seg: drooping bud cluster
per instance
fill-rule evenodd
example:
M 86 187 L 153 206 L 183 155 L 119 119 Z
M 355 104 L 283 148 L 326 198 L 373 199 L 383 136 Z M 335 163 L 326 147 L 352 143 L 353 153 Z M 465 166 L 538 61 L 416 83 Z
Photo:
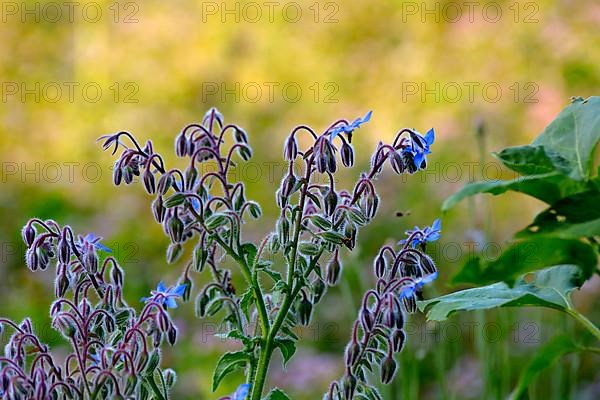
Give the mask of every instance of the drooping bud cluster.
M 437 240 L 441 228 L 437 220 L 432 227 L 410 231 L 408 240 L 401 242 L 404 246 L 397 252 L 390 246 L 383 246 L 373 263 L 374 274 L 377 279 L 375 287 L 365 293 L 360 311 L 354 325 L 352 337 L 346 348 L 345 357 L 346 374 L 341 381 L 332 383 L 326 396 L 327 400 L 350 400 L 356 397 L 381 398 L 375 387 L 368 380 L 368 372 L 374 370 L 378 365 L 382 384 L 386 384 L 391 382 L 398 368 L 394 355 L 402 350 L 406 337 L 404 329 L 405 313 L 416 313 L 416 300 L 423 286 L 437 277 L 437 270 L 433 261 L 425 252 L 408 246 L 415 241 L 423 243 L 435 227 Z
M 244 358 L 239 364 L 244 364 L 248 373 L 258 374 L 248 380 L 259 384 L 252 387 L 251 399 L 260 399 L 265 378 L 257 375 L 266 372 L 250 367 L 258 365 L 261 357 L 269 360 L 274 344 L 267 344 L 268 339 L 281 342 L 298 340 L 292 330 L 297 325 L 308 325 L 315 313 L 315 306 L 325 294 L 327 287 L 339 283 L 342 271 L 342 253 L 344 248 L 351 250 L 357 245 L 358 231 L 376 216 L 380 203 L 374 182 L 387 163 L 396 174 L 411 173 L 426 166 L 425 155 L 430 153 L 429 147 L 433 142 L 433 131 L 424 137 L 410 128 L 399 131 L 392 144 L 380 144 L 373 155 L 370 169 L 361 175 L 351 191 L 336 188 L 334 175 L 340 165 L 351 168 L 355 158 L 352 137 L 354 131 L 370 120 L 372 112 L 353 121 L 339 120 L 320 133 L 305 125 L 296 126 L 284 140 L 283 157 L 289 164 L 275 195 L 280 212 L 274 229 L 259 245 L 243 241 L 242 228 L 248 217 L 259 218 L 262 211 L 257 203 L 246 200 L 244 182 L 230 182 L 234 154 L 246 162 L 252 155 L 246 132 L 235 124 L 225 124 L 222 116 L 214 107 L 206 113 L 201 122 L 185 126 L 175 139 L 175 154 L 189 161 L 185 169 L 167 169 L 161 155 L 155 153 L 150 141 L 142 148 L 130 133 L 122 132 L 104 137 L 104 150 L 114 146 L 113 154 L 123 147 L 114 169 L 114 183 L 131 183 L 137 175 L 149 194 L 153 195 L 152 213 L 171 241 L 166 255 L 168 263 L 175 263 L 183 256 L 183 243 L 193 240 L 196 246 L 180 280 L 186 283 L 184 299 L 189 296 L 192 285 L 191 272 L 209 269 L 212 281 L 200 289 L 195 302 L 197 315 L 201 317 L 224 313 L 222 336 L 244 343 Z M 237 291 L 232 284 L 232 272 L 220 266 L 224 253 L 239 265 L 247 287 Z M 365 303 L 361 321 L 373 329 L 377 329 L 379 315 L 371 305 Z M 395 299 L 388 318 L 398 324 L 401 319 L 402 301 Z M 352 393 L 359 381 L 351 373 L 339 388 Z M 278 270 L 266 256 L 266 253 L 283 255 L 285 268 Z M 309 145 L 301 147 L 298 140 L 300 134 L 309 134 Z M 380 279 L 388 272 L 383 265 Z M 399 334 L 394 334 L 395 342 L 398 348 Z M 273 284 L 262 285 L 263 278 Z M 126 137 L 131 145 L 121 142 Z
M 5 354 L 0 359 L 0 396 L 9 399 L 57 399 L 126 398 L 149 399 L 152 389 L 145 377 L 161 372 L 159 347 L 164 340 L 170 341 L 175 328 L 164 306 L 165 294 L 155 294 L 145 305 L 139 315 L 125 301 L 122 295 L 124 272 L 113 257 L 103 255 L 110 252 L 95 235 L 75 236 L 69 226 L 61 227 L 52 220 L 31 219 L 23 229 L 23 238 L 27 248 L 26 260 L 29 268 L 33 271 L 55 265 L 55 290 L 57 299 L 51 306 L 52 327 L 64 336 L 71 346 L 71 353 L 67 355 L 63 365 L 56 361 L 46 345 L 42 344 L 33 331 L 31 321 L 27 318 L 20 325 L 0 317 L 0 328 L 10 327 L 14 331 L 5 347 Z

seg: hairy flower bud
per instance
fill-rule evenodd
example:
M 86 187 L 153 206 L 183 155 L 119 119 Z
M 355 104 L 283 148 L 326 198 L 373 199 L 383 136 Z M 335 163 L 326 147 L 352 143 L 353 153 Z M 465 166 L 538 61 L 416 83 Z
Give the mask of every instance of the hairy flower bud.
M 277 231 L 279 239 L 279 242 L 284 245 L 289 241 L 289 234 L 290 226 L 289 222 L 286 217 L 281 217 L 278 221 L 277 227 Z
M 292 194 L 296 185 L 297 179 L 293 173 L 289 173 L 283 180 L 281 184 L 280 193 L 280 195 L 286 198 L 289 198 Z
M 361 347 L 359 343 L 354 340 L 350 342 L 346 348 L 345 353 L 345 363 L 347 367 L 350 367 L 354 365 L 358 359 L 361 353 Z
M 357 379 L 352 375 L 346 375 L 344 378 L 343 382 L 343 386 L 344 400 L 351 400 L 353 399 L 357 384 Z
M 198 295 L 196 299 L 196 313 L 199 317 L 203 317 L 206 315 L 207 307 L 210 301 L 210 296 L 209 298 L 208 294 L 203 292 Z
M 31 248 L 26 251 L 26 258 L 25 256 L 27 267 L 32 271 L 36 271 L 39 267 L 38 258 L 36 249 Z
M 185 176 L 186 190 L 191 191 L 196 183 L 198 176 L 198 172 L 197 168 L 191 165 L 186 168 L 185 172 Z
M 284 145 L 284 159 L 290 161 L 290 160 L 294 160 L 297 156 L 298 152 L 298 147 L 296 139 L 294 135 L 290 135 L 286 140 L 286 141 Z
M 177 137 L 175 143 L 175 147 L 176 155 L 179 157 L 183 157 L 187 154 L 187 150 L 188 142 L 186 135 L 182 132 Z
M 204 268 L 208 257 L 208 251 L 201 242 L 194 248 L 193 257 L 193 264 L 194 268 L 197 272 L 201 272 Z
M 124 272 L 121 267 L 115 264 L 112 268 L 111 271 L 111 277 L 113 284 L 119 287 L 122 287 L 124 282 Z
M 176 343 L 177 337 L 177 329 L 172 323 L 167 333 L 167 337 L 168 343 L 172 346 Z
M 386 261 L 384 256 L 382 253 L 378 253 L 380 254 L 375 258 L 374 264 L 374 268 L 375 274 L 378 278 L 382 278 L 384 275 L 386 271 Z
M 401 174 L 405 171 L 406 167 L 403 158 L 400 153 L 396 151 L 390 156 L 390 163 L 392 168 L 397 174 Z
M 56 297 L 60 298 L 64 296 L 67 291 L 69 287 L 69 280 L 67 275 L 65 271 L 64 271 L 57 275 L 55 285 Z
M 438 271 L 437 270 L 433 261 L 431 257 L 426 254 L 422 254 L 420 260 L 420 265 L 423 271 L 428 275 L 434 274 Z
M 168 368 L 163 371 L 163 374 L 165 381 L 167 387 L 170 388 L 175 384 L 177 377 L 176 373 L 173 369 L 169 368 Z
M 375 316 L 373 312 L 367 307 L 366 306 L 361 309 L 360 316 L 360 320 L 362 325 L 366 332 L 367 331 L 371 331 L 374 325 L 375 320 Z
M 340 262 L 337 251 L 328 263 L 326 269 L 326 279 L 329 286 L 334 286 L 338 282 L 342 269 L 342 265 Z
M 170 187 L 171 187 L 173 183 L 173 179 L 171 175 L 172 174 L 167 173 L 162 175 L 159 180 L 156 189 L 159 194 L 162 195 L 166 194 Z
M 167 262 L 170 264 L 174 263 L 179 260 L 183 252 L 183 248 L 181 244 L 179 243 L 172 243 L 168 246 L 167 250 L 166 257 Z
M 98 270 L 98 266 L 99 262 L 98 257 L 95 251 L 90 249 L 84 253 L 83 259 L 84 263 L 84 267 L 88 273 L 93 274 L 95 274 Z
M 298 305 L 298 315 L 300 324 L 305 326 L 309 324 L 311 317 L 313 306 L 310 301 L 303 292 L 302 297 Z
M 323 198 L 324 208 L 325 213 L 327 216 L 331 216 L 333 214 L 338 203 L 338 197 L 336 191 L 329 188 Z
M 317 304 L 321 299 L 326 290 L 326 285 L 324 281 L 320 278 L 317 278 L 313 284 L 312 286 L 312 290 L 313 296 L 312 300 L 314 304 Z
M 168 226 L 168 231 L 171 238 L 172 242 L 178 243 L 182 241 L 183 237 L 184 224 L 177 214 L 175 214 L 169 219 Z
M 410 294 L 410 295 L 402 297 L 402 302 L 405 309 L 409 314 L 414 314 L 417 310 L 416 297 L 414 293 Z
M 341 156 L 342 164 L 346 167 L 351 167 L 354 163 L 354 152 L 351 145 L 348 145 L 350 144 L 344 142 L 341 148 Z
M 164 206 L 162 196 L 158 196 L 152 203 L 152 210 L 155 220 L 159 223 L 165 222 L 164 221 L 164 220 L 166 213 L 166 209 Z
M 113 182 L 115 186 L 119 186 L 123 179 L 123 169 L 117 165 L 119 163 L 117 162 L 113 169 Z
M 23 229 L 22 233 L 23 239 L 27 246 L 30 247 L 33 243 L 35 239 L 36 233 L 35 228 L 31 225 L 33 224 L 27 224 Z
M 396 370 L 396 363 L 392 356 L 388 355 L 382 362 L 381 367 L 381 381 L 383 384 L 387 384 L 391 382 L 395 374 Z
M 143 181 L 144 187 L 147 193 L 150 194 L 154 194 L 156 190 L 156 184 L 154 175 L 150 170 L 150 168 L 148 168 L 144 171 L 143 176 Z
M 406 337 L 404 331 L 400 329 L 395 329 L 397 330 L 394 330 L 391 336 L 391 341 L 393 349 L 393 351 L 397 353 L 401 351 L 403 347 Z

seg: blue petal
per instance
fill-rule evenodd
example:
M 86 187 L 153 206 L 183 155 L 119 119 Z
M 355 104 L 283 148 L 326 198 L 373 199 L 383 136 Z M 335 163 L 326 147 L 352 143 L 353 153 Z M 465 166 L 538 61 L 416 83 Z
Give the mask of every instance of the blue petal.
M 424 284 L 429 283 L 438 278 L 438 273 L 437 271 L 433 273 L 425 276 L 421 279 L 421 282 Z
M 425 157 L 425 155 L 421 152 L 419 152 L 415 154 L 414 158 L 414 162 L 417 168 L 420 168 L 420 166 Z
M 424 138 L 426 142 L 428 145 L 432 145 L 434 143 L 435 137 L 434 129 L 432 127 L 426 134 Z
M 182 297 L 186 289 L 186 286 L 188 285 L 182 284 L 176 287 L 169 290 L 170 292 L 171 293 L 177 296 Z
M 414 294 L 415 290 L 414 286 L 409 286 L 402 288 L 400 292 L 400 299 L 412 296 Z
M 441 237 L 440 233 L 438 232 L 433 232 L 427 236 L 427 241 L 431 242 L 436 241 Z
M 96 248 L 104 251 L 110 253 L 112 253 L 112 250 L 109 248 L 98 242 L 95 245 Z
M 173 297 L 167 297 L 165 300 L 166 306 L 169 308 L 178 308 L 177 303 Z
M 368 122 L 371 118 L 372 114 L 372 110 L 370 110 L 363 118 L 362 122 L 365 123 L 363 122 Z
M 250 390 L 251 386 L 250 384 L 241 384 L 237 389 L 232 398 L 232 400 L 246 400 Z
M 441 222 L 440 218 L 437 218 L 433 223 L 431 227 L 433 230 L 437 230 L 437 231 L 441 230 Z
M 163 281 L 160 281 L 157 287 L 157 291 L 163 293 L 167 292 L 167 287 L 165 286 Z

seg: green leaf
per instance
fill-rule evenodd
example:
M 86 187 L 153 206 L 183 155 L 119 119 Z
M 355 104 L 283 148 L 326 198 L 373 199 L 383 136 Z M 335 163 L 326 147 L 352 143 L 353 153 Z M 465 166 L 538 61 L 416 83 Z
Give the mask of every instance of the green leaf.
M 294 340 L 287 338 L 276 338 L 274 342 L 275 346 L 279 348 L 282 354 L 283 358 L 283 363 L 284 367 L 295 353 L 296 351 L 296 345 Z
M 494 154 L 505 166 L 523 175 L 537 175 L 558 172 L 562 174 L 568 175 L 571 168 L 568 160 L 567 160 L 557 152 L 547 149 L 542 146 L 536 146 L 526 145 L 524 146 L 510 147 Z
M 255 260 L 257 253 L 257 247 L 252 243 L 248 243 L 241 244 L 241 249 L 246 258 L 247 262 L 249 266 L 253 266 L 255 262 Z
M 209 217 L 205 220 L 205 224 L 206 228 L 210 231 L 214 230 L 224 225 L 228 222 L 228 218 L 226 214 L 218 212 L 216 212 Z
M 526 389 L 533 381 L 544 369 L 548 368 L 554 364 L 563 356 L 567 354 L 579 350 L 573 341 L 568 336 L 560 335 L 552 339 L 539 349 L 535 356 L 528 364 L 521 374 L 517 385 L 510 398 L 515 400 L 520 399 L 526 399 Z
M 479 257 L 475 257 L 469 260 L 458 274 L 453 277 L 452 282 L 457 283 L 488 284 L 487 283 L 502 281 L 509 283 L 514 282 L 515 278 L 527 272 L 533 271 L 552 266 L 566 264 L 576 265 L 581 269 L 584 279 L 588 279 L 596 268 L 597 262 L 597 256 L 593 247 L 588 244 L 576 239 L 564 239 L 553 237 L 536 237 L 516 242 L 510 245 L 496 260 L 486 261 Z
M 249 321 L 250 317 L 250 313 L 249 310 L 251 306 L 255 299 L 254 295 L 254 291 L 252 288 L 248 288 L 242 295 L 240 299 L 240 307 L 244 314 Z
M 165 208 L 170 208 L 181 205 L 185 202 L 185 195 L 182 193 L 176 193 L 165 200 L 163 204 Z
M 213 374 L 212 385 L 212 391 L 214 392 L 218 387 L 223 378 L 227 375 L 232 372 L 236 369 L 245 366 L 249 359 L 248 354 L 243 351 L 238 351 L 236 352 L 228 352 L 224 354 L 218 361 Z
M 538 214 L 532 223 L 524 229 L 516 234 L 517 237 L 527 237 L 545 235 L 553 235 L 565 238 L 577 238 L 595 236 L 600 235 L 600 208 L 596 205 L 600 204 L 600 192 L 595 190 L 588 190 L 559 200 L 550 207 Z
M 266 400 L 290 400 L 289 396 L 284 392 L 277 388 L 273 388 L 267 395 L 265 399 Z
M 600 97 L 591 97 L 587 99 L 577 98 L 556 117 L 534 141 L 531 145 L 539 145 L 556 152 L 569 161 L 572 167 L 570 177 L 579 180 L 589 178 L 592 167 L 592 158 L 594 149 L 600 137 Z
M 568 297 L 572 290 L 581 286 L 585 281 L 578 267 L 571 265 L 561 265 L 542 270 L 531 274 L 532 280 L 528 279 L 530 274 L 523 276 L 512 289 L 505 282 L 496 283 L 487 286 L 468 289 L 425 301 L 419 302 L 419 308 L 427 313 L 428 320 L 442 321 L 448 318 L 453 312 L 462 311 L 484 310 L 502 307 L 527 306 L 538 306 L 556 309 L 563 311 L 569 307 Z
M 300 253 L 311 256 L 314 255 L 318 254 L 319 250 L 319 246 L 313 243 L 307 242 L 300 242 L 298 245 L 298 249 Z
M 555 172 L 551 173 L 526 176 L 507 181 L 497 180 L 484 181 L 468 183 L 461 189 L 447 198 L 442 205 L 442 211 L 447 211 L 453 207 L 459 202 L 464 199 L 471 196 L 482 193 L 489 193 L 495 195 L 503 194 L 508 191 L 520 192 L 529 195 L 547 203 L 552 204 L 561 198 L 572 194 L 582 190 L 583 184 L 573 180 L 559 173 Z
M 319 236 L 326 241 L 335 244 L 343 244 L 347 239 L 347 238 L 344 234 L 334 231 L 325 231 L 327 232 L 322 232 L 318 233 L 318 237 Z

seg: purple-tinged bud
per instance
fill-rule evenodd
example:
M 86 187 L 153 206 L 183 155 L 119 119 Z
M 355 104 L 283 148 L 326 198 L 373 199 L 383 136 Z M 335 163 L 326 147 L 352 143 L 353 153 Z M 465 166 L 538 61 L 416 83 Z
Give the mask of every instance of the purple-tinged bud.
M 156 184 L 154 175 L 150 170 L 150 168 L 148 168 L 144 171 L 143 176 L 143 181 L 145 189 L 148 194 L 154 194 L 156 190 Z
M 300 324 L 305 326 L 309 325 L 312 313 L 313 305 L 302 291 L 302 297 L 298 305 L 298 316 Z
M 329 286 L 335 286 L 339 280 L 343 266 L 342 268 L 339 258 L 337 250 L 334 255 L 328 263 L 326 267 L 326 279 Z
M 420 265 L 424 272 L 428 275 L 434 274 L 438 271 L 431 257 L 426 254 L 422 254 L 420 260 Z
M 414 155 L 410 152 L 403 152 L 402 156 L 406 170 L 411 174 L 414 174 L 418 169 L 414 161 Z
M 178 243 L 182 241 L 183 237 L 184 224 L 177 214 L 174 214 L 169 220 L 168 225 L 168 229 L 171 240 L 175 243 Z
M 327 170 L 331 173 L 335 173 L 336 171 L 336 160 L 333 146 L 330 142 L 329 140 L 325 140 L 326 145 L 324 147 L 324 153 L 326 161 Z
M 393 351 L 397 353 L 401 351 L 403 347 L 406 337 L 406 336 L 403 330 L 397 329 L 392 333 L 391 338 L 391 340 Z
M 365 331 L 370 332 L 372 329 L 374 325 L 375 321 L 375 316 L 373 312 L 367 307 L 363 307 L 361 310 L 360 315 L 360 320 L 363 327 Z
M 387 307 L 384 315 L 384 319 L 385 325 L 389 328 L 402 328 L 404 324 L 404 317 L 399 303 L 395 299 L 392 295 L 388 296 Z
M 172 324 L 166 312 L 157 312 L 156 317 L 156 323 L 158 327 L 158 329 L 162 332 L 167 332 Z
M 280 195 L 286 198 L 289 198 L 292 194 L 296 186 L 297 180 L 297 179 L 293 173 L 289 173 L 283 180 L 281 184 L 280 193 Z
M 293 160 L 297 157 L 298 153 L 298 145 L 296 139 L 294 135 L 290 135 L 286 140 L 285 144 L 284 145 L 284 159 L 289 161 Z
M 194 155 L 196 148 L 196 142 L 190 137 L 187 144 L 187 155 L 191 157 Z
M 414 314 L 417 310 L 416 296 L 413 292 L 412 294 L 402 297 L 402 302 L 405 310 L 410 314 Z
M 66 233 L 63 233 L 63 234 L 59 240 L 57 245 L 58 249 L 58 257 L 60 262 L 64 264 L 66 264 L 69 262 L 71 254 L 71 250 L 70 245 L 66 236 Z
M 342 163 L 345 167 L 349 167 L 353 166 L 354 162 L 354 150 L 353 152 L 352 146 L 347 143 L 343 143 L 342 147 L 341 148 L 341 157 Z
M 167 388 L 171 388 L 175 384 L 177 377 L 177 376 L 174 370 L 170 368 L 168 368 L 163 371 L 163 374 Z
M 117 165 L 119 163 L 117 162 L 113 169 L 113 182 L 115 186 L 119 186 L 123 179 L 123 169 Z
M 158 196 L 152 203 L 152 209 L 153 215 L 155 219 L 158 223 L 160 223 L 164 222 L 164 220 L 166 213 L 166 209 L 164 206 L 162 196 Z
M 249 146 L 246 145 L 238 148 L 238 153 L 242 160 L 247 161 L 252 157 L 252 151 Z
M 381 381 L 383 384 L 387 384 L 391 382 L 395 374 L 396 370 L 396 363 L 392 356 L 388 355 L 389 356 L 385 357 L 381 365 Z
M 240 128 L 236 127 L 235 126 L 234 137 L 237 143 L 248 143 L 248 137 L 245 131 Z
M 176 139 L 175 144 L 176 155 L 179 157 L 184 157 L 187 153 L 187 151 L 188 141 L 186 136 L 183 132 L 178 135 Z
M 329 188 L 323 198 L 324 208 L 325 213 L 327 216 L 331 216 L 333 214 L 338 203 L 338 197 L 336 191 Z
M 80 302 L 78 306 L 79 312 L 85 317 L 89 316 L 92 310 L 92 306 L 90 302 L 87 298 L 83 298 Z
M 123 269 L 119 266 L 115 264 L 113 264 L 111 271 L 111 277 L 113 284 L 119 287 L 122 287 L 124 282 L 124 273 Z
M 47 395 L 47 388 L 46 383 L 42 380 L 36 382 L 36 387 L 34 399 L 45 399 Z
M 374 262 L 374 268 L 375 274 L 377 278 L 381 278 L 385 275 L 386 269 L 386 260 L 383 254 L 379 253 Z
M 185 302 L 189 301 L 189 300 L 193 286 L 193 283 L 191 279 L 186 275 L 183 280 L 182 284 L 186 286 L 182 295 L 182 300 Z
M 203 292 L 197 296 L 196 301 L 196 315 L 201 318 L 205 316 L 207 311 L 207 307 L 210 301 L 210 298 L 207 293 Z
M 198 272 L 202 272 L 206 263 L 208 256 L 208 251 L 201 241 L 194 249 L 193 254 L 193 263 L 194 269 Z
M 394 171 L 395 172 L 400 175 L 401 174 L 405 171 L 406 167 L 406 166 L 402 157 L 400 153 L 396 151 L 390 156 L 390 162 L 391 166 Z
M 23 229 L 22 232 L 23 239 L 27 246 L 30 247 L 33 243 L 35 239 L 36 233 L 35 229 L 32 225 L 28 223 Z
M 65 294 L 67 291 L 69 287 L 69 280 L 67 275 L 65 271 L 64 271 L 57 275 L 57 276 L 55 284 L 56 296 L 58 298 L 62 298 Z
M 351 341 L 346 348 L 345 353 L 345 361 L 346 367 L 351 367 L 355 364 L 359 357 L 361 353 L 361 347 L 359 343 L 354 341 Z
M 45 270 L 48 266 L 50 261 L 50 258 L 52 253 L 47 243 L 43 243 L 43 244 L 37 247 L 36 252 L 37 257 L 38 265 L 41 270 Z
M 183 248 L 181 244 L 179 243 L 171 243 L 168 247 L 166 255 L 166 259 L 169 264 L 173 264 L 179 260 L 183 252 Z
M 344 228 L 344 235 L 345 235 L 347 239 L 344 243 L 348 249 L 353 250 L 356 244 L 358 230 L 356 228 L 353 224 L 346 224 Z
M 344 400 L 351 400 L 353 399 L 357 384 L 357 380 L 354 376 L 350 374 L 345 376 L 343 382 L 343 386 Z
M 167 333 L 167 337 L 168 343 L 172 346 L 176 343 L 177 337 L 177 329 L 172 323 Z
M 185 173 L 186 189 L 190 191 L 191 191 L 196 183 L 198 175 L 198 170 L 194 167 L 191 165 L 186 168 Z
M 157 192 L 162 195 L 166 194 L 172 185 L 173 181 L 171 174 L 167 173 L 168 174 L 163 174 L 160 178 L 157 185 Z
M 36 249 L 30 248 L 26 251 L 26 262 L 27 266 L 30 270 L 35 272 L 39 267 L 39 261 Z
M 99 262 L 98 257 L 95 251 L 93 250 L 89 250 L 84 254 L 83 259 L 84 263 L 84 267 L 88 273 L 93 274 L 95 274 L 98 270 L 98 266 Z
M 379 199 L 377 195 L 371 193 L 365 197 L 365 212 L 368 218 L 371 219 L 375 217 L 378 207 L 379 203 Z
M 131 167 L 127 166 L 128 167 L 124 167 L 123 172 L 123 180 L 124 180 L 126 184 L 130 184 L 134 181 L 133 180 L 134 175 L 133 170 Z

